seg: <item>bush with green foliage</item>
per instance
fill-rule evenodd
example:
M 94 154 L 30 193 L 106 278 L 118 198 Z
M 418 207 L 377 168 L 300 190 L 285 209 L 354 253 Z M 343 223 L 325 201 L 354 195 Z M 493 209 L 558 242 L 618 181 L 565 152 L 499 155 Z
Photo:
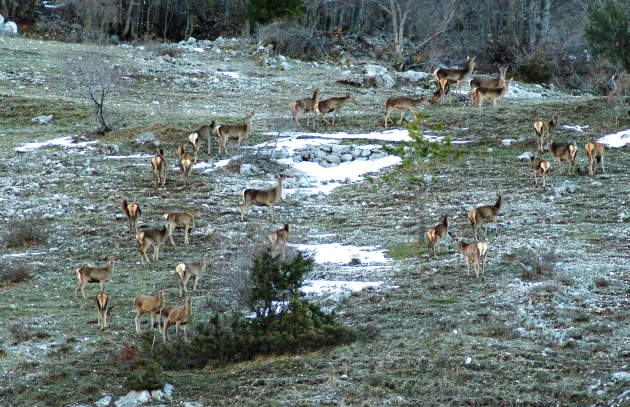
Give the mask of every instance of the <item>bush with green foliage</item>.
M 591 2 L 588 7 L 587 13 L 588 17 L 588 23 L 585 29 L 586 38 L 596 54 L 604 56 L 615 62 L 622 64 L 626 71 L 630 71 L 630 0 L 605 0 L 601 2 Z
M 162 368 L 156 360 L 141 356 L 136 347 L 130 345 L 125 341 L 121 350 L 117 353 L 113 355 L 113 363 L 115 367 L 119 368 L 122 375 L 124 376 L 127 389 L 132 390 L 148 390 L 150 391 L 159 389 L 163 387 L 165 383 Z
M 282 19 L 286 17 L 298 17 L 302 15 L 305 10 L 301 0 L 250 0 L 248 7 L 248 16 L 252 21 L 264 24 L 277 19 Z
M 543 57 L 535 56 L 520 62 L 515 71 L 516 74 L 519 80 L 528 83 L 536 83 L 536 84 L 549 82 L 553 78 L 552 67 L 548 61 Z

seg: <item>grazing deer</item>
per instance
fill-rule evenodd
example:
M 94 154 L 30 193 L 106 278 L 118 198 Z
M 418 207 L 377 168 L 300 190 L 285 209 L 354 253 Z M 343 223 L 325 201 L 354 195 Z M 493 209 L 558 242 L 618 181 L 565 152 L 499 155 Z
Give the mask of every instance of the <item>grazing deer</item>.
M 414 112 L 413 107 L 419 104 L 425 105 L 429 104 L 428 100 L 425 96 L 421 96 L 416 99 L 409 97 L 403 97 L 389 98 L 382 104 L 386 109 L 386 113 L 384 119 L 384 125 L 386 129 L 390 120 L 390 116 L 394 110 L 398 109 L 401 110 L 401 117 L 398 123 L 400 125 L 404 117 L 404 114 L 408 111 L 415 115 L 415 110 Z
M 135 229 L 135 232 L 138 233 L 137 222 L 141 215 L 141 211 L 137 203 L 128 204 L 122 193 L 116 195 L 114 201 L 119 204 L 126 217 L 130 235 L 132 232 L 132 225 Z
M 543 150 L 545 135 L 548 139 L 551 133 L 557 125 L 557 115 L 553 115 L 551 120 L 547 121 L 538 121 L 533 124 L 538 146 L 538 151 L 545 151 Z
M 457 239 L 457 245 L 458 249 L 465 259 L 467 267 L 467 278 L 470 274 L 470 264 L 472 261 L 474 270 L 476 274 L 476 279 L 479 280 L 480 270 L 480 263 L 483 264 L 483 268 L 481 269 L 482 281 L 485 281 L 485 261 L 488 248 L 486 243 L 482 242 L 465 243 L 461 235 Z
M 288 241 L 289 235 L 289 224 L 285 223 L 282 228 L 277 230 L 269 235 L 268 237 L 271 243 L 271 247 L 277 249 L 282 247 L 283 256 L 286 252 L 286 245 Z
M 476 91 L 479 87 L 488 88 L 503 88 L 505 81 L 505 75 L 508 67 L 499 67 L 499 78 L 484 78 L 476 77 L 470 80 L 469 84 L 470 88 L 470 92 L 469 96 L 470 106 L 474 106 L 477 102 L 477 96 Z
M 247 140 L 251 133 L 252 129 L 252 125 L 251 123 L 254 115 L 254 111 L 244 117 L 245 123 L 232 125 L 221 125 L 216 128 L 216 133 L 219 138 L 219 156 L 221 153 L 221 148 L 227 156 L 226 147 L 228 140 L 238 140 L 238 146 L 237 155 L 240 151 L 240 147 L 243 140 Z
M 98 314 L 98 318 L 97 325 L 99 330 L 104 331 L 107 325 L 107 320 L 109 319 L 111 310 L 113 309 L 113 305 L 109 306 L 109 296 L 104 292 L 100 292 L 95 296 L 94 300 L 94 304 L 97 310 Z
M 432 99 L 432 103 L 435 104 L 439 99 L 440 101 L 440 105 L 442 105 L 444 101 L 444 98 L 447 94 L 449 97 L 449 104 L 451 103 L 450 96 L 451 83 L 447 80 L 444 84 L 441 84 L 439 80 L 437 81 L 436 82 L 436 89 L 437 89 L 433 94 Z
M 630 74 L 618 74 L 612 75 L 612 79 L 613 89 L 608 95 L 609 98 L 615 95 L 619 95 L 621 97 L 626 96 L 630 88 Z
M 312 113 L 307 116 L 307 127 L 310 123 L 310 116 L 315 114 L 314 105 L 319 102 L 319 90 L 315 89 L 312 97 L 296 100 L 290 103 L 289 107 L 293 115 L 293 120 L 298 128 L 300 127 L 299 120 L 299 116 L 303 113 Z
M 189 238 L 190 232 L 194 227 L 194 217 L 191 213 L 187 212 L 170 212 L 162 216 L 165 221 L 169 220 L 173 221 L 174 229 L 184 229 L 185 236 L 185 240 L 184 244 L 189 246 Z M 176 246 L 171 232 L 170 239 L 174 247 Z
M 274 205 L 282 194 L 282 181 L 287 177 L 283 176 L 277 177 L 277 185 L 273 188 L 264 190 L 252 189 L 245 189 L 242 193 L 243 202 L 239 206 L 242 213 L 241 221 L 244 221 L 244 212 L 246 208 L 252 205 L 261 206 L 267 206 L 270 208 L 271 216 L 271 222 L 273 223 L 275 218 L 274 215 Z
M 335 117 L 338 116 L 340 122 L 340 110 L 343 105 L 354 99 L 352 95 L 348 92 L 346 96 L 340 97 L 335 97 L 320 101 L 314 105 L 314 110 L 317 116 L 314 118 L 314 124 L 313 128 L 315 131 L 316 125 L 317 117 L 318 116 L 325 122 L 329 125 L 332 123 L 325 119 L 324 115 L 330 112 L 333 112 L 333 119 L 332 124 L 334 125 L 335 121 Z
M 604 163 L 604 159 L 605 149 L 604 145 L 598 142 L 594 141 L 590 141 L 585 145 L 585 149 L 588 157 L 589 173 L 592 177 L 596 171 L 597 165 L 601 163 L 602 172 L 605 173 Z
M 158 330 L 161 331 L 160 316 L 160 312 L 163 306 L 164 300 L 164 293 L 165 287 L 160 287 L 158 290 L 158 294 L 156 297 L 142 296 L 135 298 L 134 305 L 136 312 L 135 320 L 136 330 L 137 333 L 141 333 L 140 322 L 139 320 L 142 315 L 149 312 L 151 316 L 151 330 L 154 326 L 154 317 L 157 313 Z
M 164 154 L 164 150 L 160 149 L 157 155 L 152 158 L 151 161 L 153 176 L 153 183 L 155 189 L 161 180 L 162 187 L 164 187 L 165 182 L 166 160 Z
M 192 307 L 190 295 L 186 295 L 186 301 L 184 306 L 169 306 L 162 308 L 161 313 L 163 324 L 163 341 L 166 342 L 168 335 L 168 339 L 170 342 L 170 336 L 167 329 L 174 324 L 176 327 L 176 334 L 178 334 L 179 326 L 183 324 L 184 337 L 187 338 L 186 330 L 189 316 L 190 316 Z
M 442 93 L 446 93 L 444 88 L 447 82 L 456 82 L 456 91 L 459 92 L 461 84 L 473 71 L 476 63 L 475 62 L 476 57 L 467 57 L 467 63 L 466 68 L 462 69 L 447 69 L 441 68 L 436 70 L 433 74 L 439 82 L 442 89 Z
M 426 236 L 428 244 L 427 249 L 428 251 L 431 250 L 435 259 L 437 260 L 436 253 L 436 245 L 439 253 L 439 245 L 440 241 L 444 239 L 448 232 L 449 223 L 448 219 L 448 215 L 442 215 L 443 221 L 442 223 L 430 229 L 426 232 Z
M 144 266 L 144 259 L 146 259 L 148 264 L 151 264 L 146 254 L 146 252 L 151 245 L 154 245 L 154 249 L 153 260 L 155 261 L 159 260 L 159 250 L 161 245 L 165 242 L 167 237 L 171 235 L 175 226 L 173 221 L 167 218 L 162 229 L 150 229 L 139 232 L 135 237 L 140 245 L 140 255 L 143 268 Z
M 84 288 L 86 283 L 91 283 L 100 282 L 100 293 L 104 292 L 104 283 L 109 277 L 113 271 L 114 261 L 118 258 L 115 256 L 109 256 L 107 266 L 99 267 L 91 267 L 84 265 L 76 270 L 76 274 L 79 281 L 78 282 L 75 287 L 75 292 L 74 301 L 76 302 L 77 293 L 80 288 L 84 299 L 86 299 Z
M 199 261 L 187 263 L 180 263 L 176 268 L 176 272 L 180 280 L 179 284 L 180 288 L 180 296 L 181 298 L 184 292 L 188 295 L 187 287 L 187 283 L 192 277 L 193 283 L 193 291 L 196 295 L 197 291 L 196 288 L 198 279 L 204 272 L 208 264 L 209 264 L 206 256 L 202 256 Z
M 497 99 L 498 100 L 504 97 L 504 96 L 508 90 L 511 79 L 505 81 L 504 85 L 500 88 L 490 88 L 480 87 L 476 89 L 476 98 L 478 102 L 478 107 L 482 106 L 484 99 L 492 100 L 492 105 L 496 106 Z
M 199 128 L 189 135 L 189 140 L 193 148 L 194 162 L 197 162 L 197 154 L 201 144 L 201 142 L 208 142 L 208 156 L 212 155 L 211 154 L 212 140 L 212 135 L 215 131 L 217 126 L 215 121 L 213 120 L 210 125 L 204 125 Z
M 541 176 L 543 180 L 543 189 L 547 188 L 546 187 L 546 178 L 549 172 L 550 164 L 546 161 L 540 158 L 537 158 L 533 156 L 530 156 L 530 159 L 535 178 L 535 187 L 538 187 L 537 179 L 537 175 Z
M 563 171 L 562 162 L 567 161 L 569 165 L 569 168 L 566 175 L 568 175 L 574 171 L 574 167 L 577 150 L 577 146 L 575 142 L 568 144 L 557 144 L 554 140 L 550 145 L 548 139 L 548 149 L 553 155 L 556 159 L 558 163 L 559 171 L 562 175 Z
M 192 170 L 192 165 L 193 163 L 190 157 L 185 151 L 183 146 L 179 144 L 179 146 L 175 153 L 175 156 L 179 157 L 179 166 L 182 178 L 184 185 L 190 185 L 189 176 Z
M 487 205 L 478 207 L 473 209 L 468 212 L 468 217 L 476 240 L 479 241 L 477 231 L 485 222 L 484 239 L 487 233 L 488 223 L 493 222 L 495 223 L 496 234 L 498 237 L 499 231 L 497 217 L 502 205 L 503 199 L 501 195 L 497 194 L 498 199 L 495 205 Z

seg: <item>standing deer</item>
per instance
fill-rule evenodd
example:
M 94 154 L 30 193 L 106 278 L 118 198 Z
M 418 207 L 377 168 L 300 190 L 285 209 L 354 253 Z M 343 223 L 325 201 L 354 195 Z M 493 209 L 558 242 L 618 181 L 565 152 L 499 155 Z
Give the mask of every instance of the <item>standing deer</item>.
M 543 150 L 545 135 L 548 139 L 551 133 L 557 125 L 557 115 L 553 115 L 551 120 L 547 121 L 538 121 L 533 124 L 538 146 L 538 151 L 545 151 Z
M 157 261 L 159 258 L 159 250 L 161 245 L 165 242 L 166 238 L 171 235 L 175 227 L 172 220 L 168 219 L 164 222 L 162 229 L 150 229 L 139 232 L 135 237 L 140 245 L 140 255 L 143 268 L 144 266 L 144 259 L 146 259 L 148 264 L 151 264 L 146 254 L 146 252 L 152 244 L 154 247 L 153 261 Z
M 286 252 L 286 245 L 288 241 L 289 235 L 289 224 L 284 223 L 282 228 L 277 230 L 269 235 L 268 237 L 271 243 L 271 247 L 277 249 L 282 247 L 283 256 Z
M 115 256 L 109 256 L 107 266 L 99 267 L 91 267 L 84 265 L 76 270 L 76 274 L 79 281 L 78 282 L 75 287 L 75 292 L 74 301 L 76 302 L 77 293 L 80 288 L 84 299 L 86 299 L 84 288 L 86 283 L 93 283 L 100 282 L 100 293 L 104 292 L 104 284 L 107 280 L 113 271 L 114 261 L 118 258 Z
M 175 153 L 175 157 L 179 157 L 179 163 L 178 163 L 183 181 L 185 186 L 190 185 L 189 176 L 192 170 L 192 165 L 193 163 L 190 157 L 185 151 L 183 146 L 179 144 L 179 146 Z
M 185 240 L 184 244 L 189 246 L 189 238 L 190 232 L 194 226 L 194 217 L 191 213 L 187 212 L 170 212 L 162 216 L 166 223 L 167 219 L 168 220 L 172 221 L 174 226 L 174 230 L 178 228 L 183 229 L 185 234 Z M 176 246 L 171 232 L 170 237 L 173 246 Z
M 486 88 L 503 88 L 505 81 L 505 74 L 507 70 L 507 67 L 499 67 L 499 78 L 484 78 L 476 77 L 470 80 L 469 84 L 470 88 L 470 92 L 469 96 L 470 106 L 474 106 L 477 102 L 477 95 L 476 90 L 481 87 Z
M 157 185 L 161 182 L 163 188 L 165 183 L 166 160 L 164 154 L 164 150 L 160 149 L 157 155 L 151 159 L 151 163 L 153 175 L 153 182 L 154 188 L 157 188 Z
M 484 239 L 487 233 L 488 223 L 493 222 L 495 223 L 496 234 L 498 237 L 499 231 L 497 217 L 502 205 L 503 199 L 501 195 L 497 194 L 498 199 L 494 205 L 487 205 L 478 207 L 473 209 L 468 212 L 468 217 L 476 240 L 479 241 L 477 231 L 485 222 Z
M 187 338 L 186 331 L 189 317 L 192 311 L 191 296 L 186 294 L 186 301 L 184 306 L 169 306 L 162 308 L 161 313 L 163 324 L 163 341 L 166 342 L 168 335 L 168 339 L 170 342 L 170 335 L 168 332 L 168 328 L 174 324 L 176 327 L 176 334 L 178 334 L 179 326 L 183 324 L 184 337 Z
M 470 264 L 472 261 L 474 270 L 476 274 L 476 279 L 479 280 L 480 270 L 480 263 L 483 264 L 483 268 L 481 269 L 482 281 L 485 281 L 485 261 L 488 248 L 486 243 L 482 242 L 478 242 L 466 243 L 460 235 L 457 239 L 457 245 L 458 249 L 465 259 L 467 267 L 467 278 L 470 274 Z
M 596 171 L 597 165 L 601 163 L 602 172 L 605 173 L 604 163 L 604 159 L 605 149 L 604 145 L 598 142 L 594 141 L 590 141 L 585 145 L 585 149 L 588 157 L 589 173 L 592 177 Z
M 160 312 L 163 306 L 164 300 L 164 293 L 165 287 L 160 287 L 158 290 L 158 294 L 156 297 L 142 296 L 135 298 L 134 305 L 136 312 L 135 320 L 136 330 L 137 333 L 141 333 L 140 323 L 139 320 L 142 315 L 149 312 L 151 316 L 151 330 L 154 326 L 154 317 L 157 313 L 158 330 L 161 331 L 160 316 Z
M 450 102 L 450 94 L 451 84 L 452 83 L 447 80 L 444 84 L 441 84 L 440 81 L 436 81 L 436 89 L 437 89 L 433 94 L 432 99 L 432 103 L 435 104 L 439 99 L 440 101 L 440 105 L 442 105 L 444 101 L 444 97 L 449 94 L 449 104 Z
M 114 201 L 119 204 L 126 217 L 128 225 L 129 231 L 130 236 L 132 232 L 132 225 L 134 229 L 135 227 L 135 232 L 138 233 L 137 222 L 141 215 L 141 211 L 137 203 L 128 204 L 122 193 L 116 195 Z
M 456 91 L 459 92 L 461 84 L 473 71 L 476 63 L 475 62 L 476 57 L 467 57 L 467 63 L 466 68 L 460 69 L 447 69 L 441 68 L 436 70 L 433 74 L 440 84 L 443 93 L 445 93 L 445 87 L 446 83 L 451 82 L 456 82 Z
M 567 176 L 574 171 L 574 167 L 577 150 L 577 146 L 575 142 L 568 144 L 557 144 L 554 140 L 550 145 L 548 139 L 548 149 L 553 155 L 556 159 L 558 163 L 559 171 L 562 175 L 563 171 L 562 162 L 567 161 L 569 165 L 569 168 L 566 174 Z
M 503 98 L 507 91 L 508 91 L 510 80 L 506 80 L 504 84 L 501 88 L 490 88 L 480 87 L 476 89 L 476 98 L 478 102 L 478 106 L 481 107 L 485 98 L 492 101 L 492 105 L 496 107 L 496 103 L 499 99 Z
M 316 125 L 317 117 L 318 116 L 325 122 L 329 125 L 332 123 L 325 119 L 324 115 L 330 112 L 333 112 L 333 119 L 332 124 L 334 125 L 336 116 L 339 116 L 339 122 L 340 120 L 340 110 L 342 106 L 352 100 L 353 100 L 353 96 L 348 92 L 346 96 L 340 97 L 335 97 L 324 100 L 319 102 L 314 105 L 314 110 L 317 116 L 314 118 L 314 124 L 313 128 L 315 131 Z
M 245 123 L 232 125 L 221 125 L 216 128 L 216 133 L 219 138 L 219 156 L 221 153 L 221 148 L 227 156 L 226 147 L 228 140 L 238 140 L 238 146 L 237 155 L 240 151 L 240 147 L 243 140 L 246 141 L 251 134 L 252 128 L 252 120 L 254 115 L 253 111 L 244 117 Z
M 176 268 L 176 272 L 180 280 L 179 284 L 180 288 L 180 296 L 181 298 L 184 292 L 188 295 L 187 287 L 187 283 L 192 277 L 193 283 L 193 291 L 196 295 L 197 291 L 196 288 L 198 279 L 204 272 L 208 264 L 208 260 L 206 256 L 202 256 L 199 261 L 186 263 L 180 263 Z
M 608 94 L 608 98 L 609 98 L 615 95 L 619 95 L 621 99 L 621 96 L 626 96 L 630 88 L 630 74 L 619 73 L 612 76 L 612 81 L 613 87 L 612 91 Z
M 98 318 L 97 325 L 99 330 L 104 331 L 107 325 L 107 320 L 109 319 L 111 310 L 113 309 L 113 305 L 109 305 L 109 296 L 104 292 L 100 292 L 95 296 L 94 300 L 94 304 L 97 310 L 98 314 Z
M 271 222 L 273 223 L 275 218 L 274 215 L 274 205 L 282 194 L 282 182 L 285 178 L 285 176 L 281 176 L 277 178 L 277 185 L 273 188 L 264 190 L 252 189 L 245 189 L 242 193 L 243 202 L 239 205 L 242 214 L 241 221 L 244 221 L 244 212 L 246 208 L 252 205 L 261 206 L 267 206 L 270 208 L 271 216 Z
M 212 140 L 212 134 L 214 134 L 217 126 L 215 121 L 213 120 L 210 125 L 204 125 L 199 128 L 189 135 L 189 140 L 193 148 L 194 162 L 197 162 L 197 154 L 201 144 L 201 142 L 208 142 L 208 156 L 212 155 L 211 154 Z
M 530 159 L 535 178 L 535 187 L 538 187 L 537 174 L 541 176 L 543 180 L 543 189 L 547 188 L 546 187 L 546 178 L 549 172 L 550 164 L 546 161 L 542 159 L 531 156 Z
M 310 117 L 312 114 L 313 118 L 315 113 L 314 109 L 314 105 L 319 102 L 319 89 L 314 89 L 313 96 L 309 98 L 305 98 L 297 100 L 291 102 L 289 106 L 291 111 L 293 115 L 293 120 L 298 128 L 300 127 L 299 120 L 299 116 L 303 113 L 312 113 L 307 116 L 307 127 L 310 123 Z
M 449 223 L 448 219 L 448 215 L 442 215 L 443 221 L 442 223 L 428 230 L 426 233 L 427 243 L 428 241 L 427 251 L 431 250 L 435 259 L 437 260 L 436 253 L 436 245 L 439 253 L 439 245 L 440 241 L 444 239 L 448 232 Z
M 384 125 L 386 129 L 390 120 L 390 116 L 395 109 L 401 110 L 401 115 L 400 119 L 398 123 L 400 125 L 404 117 L 404 114 L 408 111 L 415 115 L 415 110 L 414 112 L 413 107 L 419 104 L 425 105 L 429 104 L 428 100 L 425 96 L 421 96 L 416 99 L 409 97 L 403 97 L 389 98 L 382 104 L 386 109 L 384 120 Z

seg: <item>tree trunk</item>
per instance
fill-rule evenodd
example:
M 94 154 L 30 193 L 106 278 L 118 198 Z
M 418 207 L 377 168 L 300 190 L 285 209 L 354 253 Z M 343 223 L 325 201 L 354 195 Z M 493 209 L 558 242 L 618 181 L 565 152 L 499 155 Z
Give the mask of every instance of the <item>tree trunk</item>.
M 126 14 L 124 28 L 122 33 L 121 34 L 121 38 L 125 38 L 129 33 L 131 27 L 132 17 L 132 13 L 134 4 L 133 0 L 130 1 Z
M 551 0 L 542 0 L 541 24 L 540 37 L 540 44 L 547 44 L 549 39 L 550 25 L 550 18 Z

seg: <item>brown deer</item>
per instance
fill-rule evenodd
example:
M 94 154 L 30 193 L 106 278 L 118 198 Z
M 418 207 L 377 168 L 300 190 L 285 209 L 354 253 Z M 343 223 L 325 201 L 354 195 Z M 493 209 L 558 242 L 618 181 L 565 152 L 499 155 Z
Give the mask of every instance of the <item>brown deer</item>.
M 488 248 L 486 243 L 482 242 L 478 242 L 466 243 L 460 235 L 457 239 L 457 245 L 458 249 L 465 259 L 467 267 L 467 278 L 470 274 L 470 263 L 473 262 L 473 268 L 476 274 L 476 279 L 479 280 L 480 270 L 480 264 L 483 264 L 483 268 L 481 268 L 482 281 L 485 281 L 485 261 Z
M 160 316 L 160 312 L 163 306 L 164 300 L 164 293 L 165 287 L 160 287 L 158 290 L 158 294 L 156 297 L 142 296 L 135 298 L 134 305 L 136 312 L 135 320 L 136 330 L 137 333 L 141 333 L 140 322 L 139 320 L 141 316 L 148 312 L 151 316 L 151 330 L 154 326 L 154 317 L 157 313 L 158 330 L 161 331 Z
M 480 87 L 476 89 L 476 98 L 478 102 L 478 107 L 482 106 L 484 99 L 492 100 L 492 105 L 496 107 L 496 103 L 499 99 L 503 98 L 508 90 L 511 79 L 505 81 L 504 85 L 500 88 L 492 88 Z
M 487 233 L 488 223 L 493 222 L 495 223 L 496 234 L 498 237 L 499 231 L 497 217 L 503 203 L 503 199 L 501 195 L 497 194 L 498 199 L 494 205 L 487 205 L 478 207 L 473 209 L 468 212 L 468 217 L 476 240 L 479 241 L 477 231 L 485 222 L 484 239 Z
M 415 115 L 413 107 L 419 104 L 425 105 L 429 104 L 428 100 L 425 96 L 421 96 L 416 99 L 409 97 L 403 97 L 389 98 L 382 104 L 386 109 L 386 113 L 384 119 L 384 125 L 386 129 L 390 120 L 390 116 L 395 109 L 401 110 L 401 115 L 400 119 L 398 123 L 400 125 L 404 117 L 404 114 L 408 111 Z
M 608 98 L 609 98 L 615 95 L 619 95 L 621 97 L 627 95 L 630 88 L 630 74 L 619 73 L 612 76 L 612 83 L 613 87 L 612 91 L 608 94 Z
M 109 296 L 104 292 L 100 292 L 95 296 L 94 300 L 94 304 L 96 308 L 98 313 L 98 317 L 97 324 L 99 330 L 104 331 L 106 328 L 108 319 L 110 318 L 110 313 L 113 308 L 113 305 L 109 305 Z
M 537 176 L 540 175 L 543 181 L 543 189 L 546 189 L 546 178 L 549 172 L 550 164 L 546 161 L 542 159 L 531 156 L 530 159 L 535 178 L 535 187 L 538 187 Z
M 221 125 L 216 128 L 216 133 L 219 138 L 219 156 L 221 153 L 221 148 L 227 156 L 226 147 L 228 140 L 238 140 L 238 146 L 237 155 L 240 151 L 240 147 L 243 140 L 247 140 L 251 133 L 252 129 L 252 120 L 254 115 L 253 111 L 244 117 L 245 123 L 232 125 Z
M 577 146 L 575 142 L 568 144 L 557 144 L 554 140 L 550 145 L 548 139 L 548 149 L 553 155 L 556 159 L 558 163 L 559 171 L 562 175 L 563 171 L 562 162 L 567 161 L 569 165 L 569 168 L 566 174 L 567 176 L 574 171 L 574 167 L 577 150 Z
M 146 259 L 148 264 L 151 264 L 146 254 L 146 252 L 152 244 L 154 247 L 153 261 L 159 260 L 159 251 L 160 247 L 170 235 L 173 231 L 175 226 L 172 220 L 168 219 L 164 222 L 162 229 L 150 229 L 139 232 L 135 237 L 140 245 L 140 255 L 143 268 L 144 266 L 144 259 Z
M 209 263 L 207 258 L 204 255 L 199 261 L 186 263 L 180 263 L 176 268 L 176 272 L 180 280 L 179 284 L 180 286 L 180 297 L 182 297 L 183 293 L 188 293 L 187 288 L 187 283 L 192 277 L 193 283 L 193 291 L 196 295 L 197 291 L 196 288 L 198 279 L 204 272 L 206 268 Z
M 164 150 L 160 149 L 157 155 L 152 158 L 151 161 L 153 176 L 153 182 L 154 188 L 157 188 L 157 185 L 161 182 L 163 188 L 165 183 L 166 160 L 164 154 Z
M 354 99 L 352 95 L 348 92 L 346 96 L 340 97 L 335 97 L 320 101 L 314 105 L 314 110 L 316 114 L 314 121 L 313 129 L 315 130 L 316 126 L 317 116 L 318 116 L 325 122 L 329 125 L 332 123 L 325 119 L 324 115 L 330 112 L 333 112 L 333 119 L 332 124 L 334 125 L 336 116 L 339 116 L 339 122 L 340 120 L 340 110 L 343 105 Z
M 291 102 L 289 106 L 291 111 L 293 115 L 293 120 L 298 128 L 300 127 L 299 120 L 299 116 L 303 113 L 312 113 L 307 116 L 307 127 L 310 123 L 310 116 L 315 114 L 314 109 L 314 105 L 319 102 L 319 89 L 314 89 L 313 96 L 309 98 L 305 98 L 297 100 Z
M 215 121 L 213 120 L 210 125 L 204 125 L 199 128 L 189 135 L 189 140 L 193 148 L 194 162 L 197 162 L 197 157 L 198 151 L 202 142 L 208 142 L 208 156 L 212 155 L 211 154 L 212 144 L 212 134 L 214 134 L 217 126 Z
M 132 232 L 132 225 L 134 229 L 135 227 L 135 232 L 138 233 L 137 222 L 141 215 L 141 210 L 137 203 L 132 203 L 128 204 L 122 193 L 116 195 L 114 201 L 120 205 L 121 209 L 125 215 L 127 220 L 129 231 L 130 236 Z
M 503 88 L 505 81 L 505 75 L 508 67 L 499 67 L 499 77 L 495 78 L 486 78 L 476 77 L 470 80 L 469 84 L 470 88 L 470 92 L 469 96 L 470 106 L 474 106 L 477 102 L 477 96 L 476 91 L 479 87 L 488 88 Z
M 107 280 L 113 271 L 114 261 L 119 257 L 113 256 L 108 256 L 108 265 L 101 267 L 90 267 L 85 265 L 77 269 L 76 272 L 78 282 L 75 287 L 75 292 L 74 301 L 76 302 L 77 293 L 80 288 L 84 299 L 86 299 L 84 288 L 86 283 L 93 283 L 100 282 L 100 293 L 104 292 L 104 284 Z
M 456 82 L 456 91 L 459 92 L 461 84 L 473 71 L 476 63 L 475 61 L 476 57 L 467 57 L 467 61 L 466 68 L 460 69 L 447 69 L 441 68 L 436 70 L 433 74 L 440 83 L 442 89 L 442 93 L 444 93 L 446 81 L 452 82 Z
M 271 243 L 271 247 L 277 249 L 281 248 L 284 255 L 286 252 L 286 245 L 288 241 L 289 235 L 289 224 L 284 223 L 282 228 L 277 230 L 269 235 L 268 237 Z
M 277 185 L 273 188 L 264 190 L 252 189 L 245 189 L 242 193 L 243 202 L 239 205 L 242 214 L 241 221 L 244 221 L 244 212 L 246 208 L 252 205 L 261 206 L 267 206 L 270 208 L 271 216 L 271 222 L 273 223 L 275 218 L 274 213 L 274 205 L 280 197 L 282 192 L 282 182 L 285 178 L 285 176 L 281 176 L 277 178 Z
M 190 185 L 189 176 L 192 170 L 193 161 L 190 157 L 185 151 L 183 146 L 179 144 L 179 146 L 175 153 L 175 157 L 179 157 L 179 163 L 178 163 L 183 181 L 185 186 Z
M 450 96 L 451 82 L 447 81 L 441 85 L 440 81 L 436 81 L 436 89 L 437 89 L 433 94 L 432 99 L 432 103 L 435 104 L 439 99 L 440 101 L 440 105 L 442 105 L 444 101 L 444 98 L 447 94 L 449 97 L 449 104 L 450 102 Z
M 184 230 L 185 236 L 185 240 L 184 244 L 189 246 L 189 238 L 190 232 L 194 227 L 194 217 L 191 213 L 187 212 L 170 212 L 162 216 L 165 221 L 170 220 L 172 221 L 175 229 L 179 228 Z M 176 245 L 173 238 L 171 233 L 170 238 L 173 246 L 177 246 Z
M 174 324 L 176 327 L 176 334 L 178 334 L 179 326 L 183 325 L 184 336 L 185 340 L 187 336 L 186 331 L 188 320 L 192 310 L 191 297 L 190 295 L 186 295 L 186 301 L 184 306 L 169 306 L 162 308 L 161 313 L 163 324 L 163 341 L 166 342 L 168 335 L 168 339 L 170 342 L 170 335 L 168 332 L 168 328 Z
M 602 171 L 605 174 L 604 162 L 605 146 L 598 142 L 594 141 L 590 141 L 585 145 L 585 149 L 588 157 L 589 173 L 592 177 L 596 171 L 597 165 L 601 163 Z
M 551 133 L 557 125 L 557 115 L 553 115 L 551 120 L 547 121 L 536 121 L 533 125 L 538 146 L 538 151 L 544 151 L 543 149 L 545 137 L 549 138 Z
M 435 259 L 437 260 L 436 253 L 436 245 L 439 253 L 439 245 L 440 241 L 444 239 L 448 232 L 449 223 L 448 219 L 448 215 L 442 215 L 443 221 L 442 223 L 428 230 L 426 233 L 427 243 L 428 241 L 427 251 L 431 250 Z

